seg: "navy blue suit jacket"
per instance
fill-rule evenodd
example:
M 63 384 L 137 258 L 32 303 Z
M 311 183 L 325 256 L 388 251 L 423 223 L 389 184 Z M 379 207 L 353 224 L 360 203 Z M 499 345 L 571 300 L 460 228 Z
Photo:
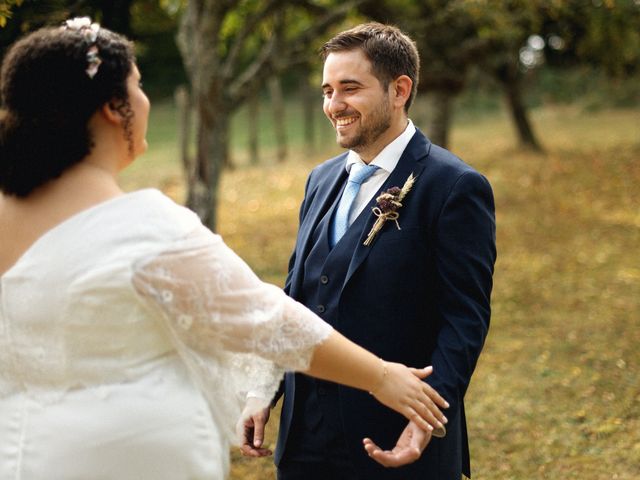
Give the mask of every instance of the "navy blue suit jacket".
M 433 438 L 419 461 L 401 469 L 385 469 L 367 457 L 360 441 L 367 435 L 384 448 L 392 448 L 408 421 L 382 405 L 367 393 L 341 386 L 339 400 L 345 439 L 353 462 L 366 479 L 450 479 L 462 472 L 470 476 L 468 445 L 463 399 L 489 329 L 492 276 L 496 257 L 494 203 L 491 187 L 486 179 L 451 153 L 431 143 L 421 132 L 417 131 L 381 190 L 402 185 L 412 172 L 417 179 L 399 211 L 400 231 L 392 221 L 387 222 L 370 247 L 362 245 L 376 218 L 370 214 L 349 264 L 346 280 L 332 292 L 339 297 L 339 308 L 331 323 L 348 338 L 385 359 L 417 367 L 433 365 L 435 371 L 427 380 L 451 405 L 445 413 L 449 421 L 445 439 Z M 285 288 L 292 298 L 299 298 L 305 259 L 312 245 L 310 239 L 315 227 L 332 204 L 346 178 L 345 167 L 346 153 L 317 166 L 309 175 L 300 212 L 300 226 Z M 277 464 L 286 453 L 286 442 L 291 423 L 295 385 L 294 375 L 287 374 L 284 384 L 284 399 L 276 458 Z M 366 211 L 375 205 L 375 195 Z

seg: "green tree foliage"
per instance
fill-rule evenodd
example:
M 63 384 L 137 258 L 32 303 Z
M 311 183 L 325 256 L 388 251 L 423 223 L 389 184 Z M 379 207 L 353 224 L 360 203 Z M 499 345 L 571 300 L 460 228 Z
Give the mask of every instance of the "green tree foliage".
M 89 16 L 110 29 L 129 35 L 130 31 L 130 11 L 132 3 L 139 0 L 49 0 L 44 1 L 38 0 L 4 0 L 0 5 L 0 18 L 4 19 L 4 27 L 0 32 L 0 47 L 4 49 L 24 33 L 35 30 L 43 26 L 60 23 L 69 18 L 77 16 Z
M 468 0 L 385 0 L 381 2 L 369 1 L 361 7 L 361 11 L 371 19 L 385 23 L 392 23 L 398 25 L 414 39 L 421 54 L 420 82 L 418 87 L 420 94 L 431 100 L 430 105 L 428 132 L 433 141 L 443 146 L 447 147 L 452 104 L 453 98 L 464 89 L 469 69 L 478 63 L 487 52 L 490 46 L 490 39 L 481 33 L 484 26 L 484 7 Z
M 610 0 L 606 1 L 564 0 L 565 1 L 547 2 L 541 9 L 542 19 L 540 33 L 546 41 L 546 58 L 551 65 L 558 67 L 586 64 L 605 71 L 610 77 L 621 77 L 640 73 L 640 2 L 632 0 Z
M 554 66 L 587 65 L 604 70 L 608 75 L 618 77 L 637 73 L 640 69 L 640 3 L 634 0 L 385 0 L 366 2 L 360 10 L 370 18 L 399 25 L 415 39 L 423 58 L 419 88 L 422 94 L 435 99 L 431 104 L 429 134 L 438 144 L 447 145 L 451 99 L 465 88 L 467 75 L 471 67 L 478 66 L 501 84 L 521 145 L 535 149 L 541 148 L 528 117 L 524 94 L 530 71 L 545 61 Z
M 478 0 L 468 3 L 468 13 L 474 17 L 478 27 L 478 36 L 486 47 L 484 53 L 479 59 L 478 65 L 501 85 L 505 94 L 506 101 L 521 146 L 540 152 L 542 147 L 534 132 L 523 95 L 526 70 L 523 66 L 523 49 L 532 35 L 540 31 L 543 18 L 544 6 L 550 4 L 550 0 Z
M 23 0 L 2 0 L 0 3 L 0 27 L 4 28 L 7 24 L 7 20 L 12 17 L 12 10 L 14 6 L 20 6 Z
M 170 96 L 177 85 L 185 82 L 185 76 L 181 57 L 175 41 L 181 3 L 187 3 L 181 0 L 23 0 L 15 1 L 4 28 L 0 28 L 0 56 L 7 47 L 24 34 L 46 25 L 61 24 L 64 20 L 76 16 L 89 16 L 101 25 L 117 32 L 122 33 L 136 41 L 137 61 L 145 79 L 145 88 L 152 97 Z M 0 13 L 4 5 L 0 2 Z

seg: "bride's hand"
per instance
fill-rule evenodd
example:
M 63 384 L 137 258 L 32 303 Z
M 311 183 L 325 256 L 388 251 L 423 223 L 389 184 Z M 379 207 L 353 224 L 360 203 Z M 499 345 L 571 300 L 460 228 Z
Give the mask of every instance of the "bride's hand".
M 447 420 L 440 408 L 449 408 L 448 404 L 432 387 L 422 380 L 431 374 L 433 370 L 431 366 L 421 369 L 409 368 L 400 363 L 384 362 L 385 369 L 380 384 L 371 394 L 384 405 L 398 412 L 423 429 L 431 432 L 435 429 L 443 431 Z

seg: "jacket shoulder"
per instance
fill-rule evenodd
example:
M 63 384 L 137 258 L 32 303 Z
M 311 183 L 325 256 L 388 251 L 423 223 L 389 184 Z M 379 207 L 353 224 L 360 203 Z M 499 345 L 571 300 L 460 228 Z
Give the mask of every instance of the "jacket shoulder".
M 344 166 L 348 152 L 346 152 L 325 161 L 313 168 L 308 177 L 308 186 L 312 186 L 317 183 L 328 177 L 333 178 L 335 174 L 339 174 Z
M 471 174 L 472 176 L 481 175 L 475 169 L 451 152 L 437 145 L 432 144 L 427 158 L 428 168 L 433 170 L 435 174 L 438 173 L 456 178 L 466 174 Z

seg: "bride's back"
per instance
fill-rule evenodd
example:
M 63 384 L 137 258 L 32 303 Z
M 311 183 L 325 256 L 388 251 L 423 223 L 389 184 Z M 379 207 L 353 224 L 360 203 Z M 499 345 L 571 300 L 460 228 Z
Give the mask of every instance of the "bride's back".
M 0 195 L 0 244 L 2 247 L 0 250 L 0 275 L 7 271 L 27 249 L 37 237 L 33 233 L 29 235 L 29 226 L 33 224 L 19 210 L 11 199 Z
M 38 238 L 63 221 L 81 211 L 120 194 L 119 189 L 112 184 L 104 181 L 104 174 L 84 165 L 80 164 L 65 172 L 61 178 L 53 180 L 24 199 L 0 194 L 0 262 L 0 277 L 9 270 L 22 256 Z
M 174 204 L 156 190 L 140 190 L 101 203 L 77 213 L 47 231 L 33 243 L 0 279 L 0 326 L 8 335 L 0 335 L 0 364 L 16 368 L 5 368 L 0 377 L 0 393 L 29 384 L 64 391 L 78 384 L 86 385 L 117 380 L 133 375 L 141 365 L 172 350 L 164 331 L 158 327 L 157 317 L 141 301 L 132 284 L 131 279 L 135 264 L 164 249 L 199 223 L 194 213 Z
M 155 190 L 142 190 L 114 198 L 82 210 L 51 227 L 34 241 L 0 280 L 0 390 L 0 437 L 4 454 L 0 456 L 0 478 L 14 477 L 18 471 L 22 478 L 152 478 L 156 479 L 223 478 L 228 454 L 211 419 L 204 397 L 193 384 L 157 312 L 149 307 L 136 292 L 132 280 L 135 265 L 158 254 L 200 224 L 196 215 L 172 202 Z M 2 218 L 5 223 L 10 217 L 4 204 Z

